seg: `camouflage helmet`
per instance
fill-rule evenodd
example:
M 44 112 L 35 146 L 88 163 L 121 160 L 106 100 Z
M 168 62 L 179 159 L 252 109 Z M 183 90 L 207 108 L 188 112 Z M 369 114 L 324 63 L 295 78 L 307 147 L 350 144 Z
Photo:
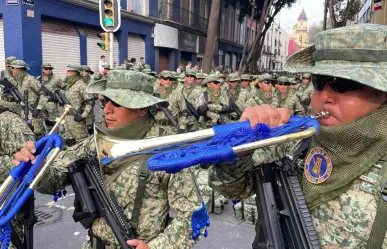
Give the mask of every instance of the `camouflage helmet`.
M 297 84 L 300 82 L 295 78 L 288 78 L 289 83 L 293 84 Z
M 74 65 L 70 64 L 72 65 L 67 65 L 67 71 L 77 71 L 75 72 L 83 73 L 84 70 L 83 69 L 80 65 Z
M 251 81 L 251 76 L 248 74 L 244 74 L 242 75 L 241 76 L 241 80 L 244 81 Z
M 110 71 L 110 64 L 104 64 L 103 67 L 105 69 L 109 69 Z
M 195 77 L 196 77 L 196 72 L 195 71 L 191 69 L 187 69 L 185 73 L 185 76 L 191 75 Z
M 11 62 L 10 65 L 11 67 L 16 68 L 21 68 L 29 70 L 30 69 L 24 61 L 20 60 L 15 60 Z
M 144 68 L 142 71 L 142 72 L 148 74 L 149 76 L 151 72 L 152 74 L 152 70 L 149 68 Z
M 279 76 L 281 77 L 278 77 L 277 81 L 280 82 L 285 83 L 289 83 L 289 81 L 288 77 L 284 76 Z
M 151 66 L 149 64 L 145 64 L 144 67 L 146 69 L 151 69 Z
M 311 74 L 309 73 L 304 73 L 302 77 L 304 79 L 311 79 Z
M 41 68 L 45 68 L 54 69 L 54 67 L 49 63 L 43 63 L 41 67 Z
M 204 79 L 207 77 L 202 73 L 196 73 L 196 78 L 199 79 Z
M 231 74 L 227 77 L 227 81 L 232 82 L 236 81 L 240 81 L 241 79 L 241 77 L 239 75 L 235 74 Z
M 153 96 L 154 92 L 153 88 L 154 86 L 154 77 L 148 75 L 141 72 L 126 70 L 111 70 L 107 79 L 104 79 L 96 81 L 92 84 L 88 85 L 87 90 L 88 94 L 100 94 L 105 96 L 112 100 L 121 106 L 131 109 L 139 109 L 149 107 L 159 103 L 167 105 L 169 103 L 164 100 Z
M 205 86 L 207 83 L 212 82 L 222 82 L 222 81 L 217 74 L 212 74 L 208 75 L 204 80 L 203 79 L 202 86 Z
M 6 64 L 9 64 L 13 61 L 18 59 L 14 56 L 10 56 L 6 58 L 5 61 Z
M 162 71 L 159 75 L 159 77 L 168 78 L 174 78 L 176 77 L 172 76 L 172 72 L 167 70 Z
M 386 43 L 385 40 L 387 36 L 387 26 L 375 24 L 360 24 L 322 31 L 316 35 L 315 44 L 297 52 L 288 58 L 284 66 L 284 70 L 295 73 L 301 73 L 301 72 L 340 78 L 351 80 L 381 91 L 387 92 L 387 55 Z
M 81 68 L 82 66 L 83 71 L 87 72 L 91 75 L 95 74 L 94 73 L 94 71 L 92 71 L 90 67 L 86 65 L 82 65 Z

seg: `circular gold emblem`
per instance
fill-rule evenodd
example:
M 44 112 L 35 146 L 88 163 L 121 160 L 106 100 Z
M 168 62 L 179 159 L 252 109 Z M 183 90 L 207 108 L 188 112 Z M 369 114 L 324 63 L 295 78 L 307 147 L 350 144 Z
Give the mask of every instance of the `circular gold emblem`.
M 332 172 L 332 163 L 331 159 L 324 149 L 320 147 L 316 147 L 310 151 L 308 156 L 305 162 L 304 169 L 304 174 L 308 181 L 314 184 L 319 184 L 324 182 L 328 179 Z
M 159 88 L 161 89 L 159 90 L 161 95 L 165 95 L 167 91 L 166 92 L 165 88 L 161 87 L 163 88 Z
M 270 92 L 265 92 L 264 96 L 267 100 L 268 99 L 272 97 L 272 93 Z
M 286 99 L 288 95 L 287 93 L 281 93 L 281 97 L 282 99 Z
M 218 89 L 215 89 L 215 91 L 214 89 L 212 93 L 214 94 L 212 95 L 216 97 L 220 95 L 220 91 Z
M 235 95 L 236 94 L 236 90 L 232 88 L 229 90 L 232 95 Z
M 185 88 L 190 88 L 191 86 L 192 85 L 188 82 L 185 82 L 184 85 Z

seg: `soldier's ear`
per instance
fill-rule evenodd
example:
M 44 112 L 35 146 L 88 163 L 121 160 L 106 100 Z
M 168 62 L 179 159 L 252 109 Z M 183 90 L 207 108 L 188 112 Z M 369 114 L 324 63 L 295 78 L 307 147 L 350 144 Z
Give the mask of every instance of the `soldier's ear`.
M 140 117 L 144 117 L 148 112 L 149 109 L 147 108 L 143 108 L 141 109 L 140 110 L 140 114 L 139 112 Z

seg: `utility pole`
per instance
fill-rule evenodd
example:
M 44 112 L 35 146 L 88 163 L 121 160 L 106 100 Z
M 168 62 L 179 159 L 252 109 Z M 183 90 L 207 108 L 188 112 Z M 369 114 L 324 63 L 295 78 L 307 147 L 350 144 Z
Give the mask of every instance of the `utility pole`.
M 324 17 L 323 26 L 323 30 L 326 30 L 327 26 L 326 28 L 327 24 L 327 19 L 328 5 L 327 7 L 328 3 L 328 0 L 325 0 L 324 7 Z

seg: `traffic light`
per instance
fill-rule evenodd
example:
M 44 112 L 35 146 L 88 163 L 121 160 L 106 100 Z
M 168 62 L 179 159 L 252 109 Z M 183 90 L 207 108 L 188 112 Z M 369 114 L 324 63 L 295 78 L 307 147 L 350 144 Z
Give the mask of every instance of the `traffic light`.
M 121 21 L 120 10 L 120 0 L 99 0 L 99 5 L 100 23 L 101 27 L 107 32 L 114 32 L 118 30 L 120 26 Z
M 100 39 L 100 40 L 97 44 L 102 50 L 107 51 L 109 50 L 109 35 L 106 31 L 105 33 L 101 33 L 97 34 Z

